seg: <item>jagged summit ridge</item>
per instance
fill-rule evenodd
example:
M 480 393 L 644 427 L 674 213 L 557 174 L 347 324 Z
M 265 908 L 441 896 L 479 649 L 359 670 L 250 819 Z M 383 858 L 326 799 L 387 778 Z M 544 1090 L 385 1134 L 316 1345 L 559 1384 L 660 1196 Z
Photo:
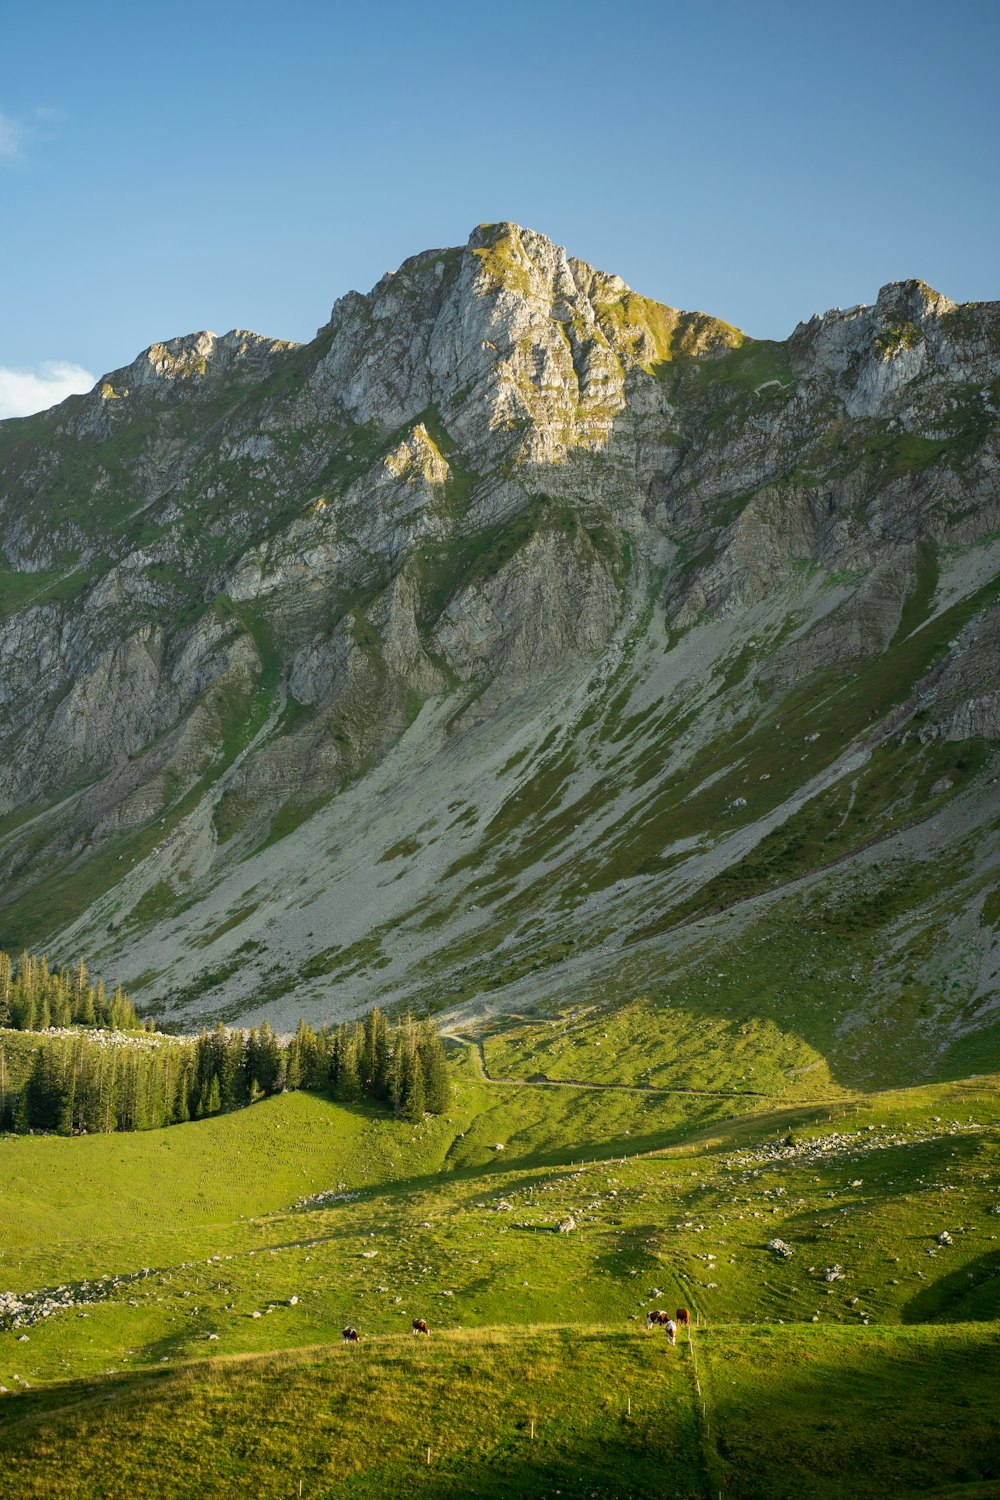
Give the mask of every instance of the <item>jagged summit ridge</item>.
M 963 308 L 916 278 L 883 285 L 873 306 L 861 305 L 842 311 L 837 308 L 797 326 L 788 344 L 794 360 L 834 381 L 851 416 L 874 416 L 882 412 L 891 397 L 925 373 L 940 371 L 955 379 L 990 381 L 1000 369 L 1000 354 L 995 337 L 996 304 L 974 304 Z
M 506 454 L 527 462 L 560 463 L 574 448 L 596 449 L 606 444 L 615 419 L 625 405 L 625 386 L 632 372 L 669 357 L 673 339 L 704 349 L 728 347 L 740 335 L 711 319 L 680 313 L 634 295 L 622 280 L 574 260 L 544 236 L 512 224 L 479 226 L 465 248 L 428 253 L 407 261 L 366 296 L 353 292 L 336 302 L 330 322 L 320 333 L 331 342 L 320 368 L 355 420 L 394 429 L 428 406 L 437 405 L 448 429 L 477 462 L 498 462 Z

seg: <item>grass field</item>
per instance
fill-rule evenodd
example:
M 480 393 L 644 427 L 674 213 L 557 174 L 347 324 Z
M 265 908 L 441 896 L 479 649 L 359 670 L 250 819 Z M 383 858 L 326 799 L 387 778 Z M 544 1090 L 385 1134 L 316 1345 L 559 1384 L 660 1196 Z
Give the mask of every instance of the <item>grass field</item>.
M 996 1493 L 1000 1459 L 997 1389 L 1000 1328 L 975 1325 L 941 1329 L 819 1330 L 762 1325 L 751 1330 L 720 1326 L 670 1349 L 662 1335 L 599 1328 L 453 1331 L 425 1342 L 392 1336 L 359 1346 L 320 1345 L 295 1353 L 211 1360 L 94 1383 L 81 1380 L 23 1395 L 0 1411 L 0 1471 L 13 1493 L 30 1497 L 242 1496 L 335 1495 L 700 1497 L 720 1492 L 737 1500 L 934 1495 L 946 1484 L 972 1499 Z
M 396 1338 L 358 1347 L 317 1347 L 297 1355 L 210 1362 L 169 1372 L 22 1398 L 15 1421 L 0 1424 L 0 1470 L 19 1494 L 116 1497 L 150 1493 L 149 1475 L 166 1468 L 177 1496 L 280 1496 L 302 1494 L 389 1495 L 510 1495 L 512 1477 L 521 1495 L 663 1494 L 662 1475 L 668 1469 L 676 1496 L 702 1496 L 706 1469 L 685 1355 L 641 1337 L 544 1329 L 474 1335 L 453 1333 L 425 1344 Z
M 487 1079 L 476 1046 L 454 1044 L 449 1114 L 409 1126 L 376 1109 L 293 1092 L 228 1115 L 160 1131 L 83 1138 L 5 1137 L 0 1212 L 0 1287 L 21 1299 L 0 1335 L 0 1471 L 5 1493 L 30 1495 L 253 1494 L 315 1494 L 544 1495 L 897 1495 L 1000 1478 L 1000 1079 L 989 1077 L 876 1094 L 795 1099 Z M 647 1307 L 692 1307 L 701 1396 L 689 1353 L 644 1330 Z M 921 1432 L 951 1431 L 946 1464 L 921 1469 Z M 157 1464 L 168 1464 L 172 1489 L 143 1489 Z M 360 1350 L 338 1346 L 344 1323 L 362 1330 Z M 426 1344 L 408 1332 L 416 1315 L 432 1324 Z M 775 1237 L 792 1247 L 786 1259 L 767 1248 Z M 838 1489 L 849 1461 L 854 1489 Z M 486 1045 L 494 1064 L 509 1052 Z M 553 1232 L 570 1215 L 573 1233 Z

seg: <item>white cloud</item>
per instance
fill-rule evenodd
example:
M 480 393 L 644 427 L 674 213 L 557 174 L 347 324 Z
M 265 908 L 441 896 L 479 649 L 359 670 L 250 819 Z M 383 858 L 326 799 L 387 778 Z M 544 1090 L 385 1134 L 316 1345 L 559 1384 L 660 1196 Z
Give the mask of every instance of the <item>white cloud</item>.
M 21 160 L 22 150 L 23 129 L 19 123 L 10 117 L 0 113 L 0 162 L 17 162 Z
M 96 377 L 81 366 L 66 361 L 51 360 L 42 362 L 35 370 L 18 370 L 0 366 L 0 419 L 25 416 L 44 410 L 60 402 L 70 395 L 85 393 L 95 385 Z

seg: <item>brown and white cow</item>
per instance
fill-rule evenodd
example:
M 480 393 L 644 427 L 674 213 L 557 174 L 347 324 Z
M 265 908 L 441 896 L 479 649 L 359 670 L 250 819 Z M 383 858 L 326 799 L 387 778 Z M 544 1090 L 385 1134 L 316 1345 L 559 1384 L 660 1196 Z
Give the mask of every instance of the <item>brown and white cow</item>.
M 348 1325 L 343 1329 L 342 1336 L 343 1342 L 352 1343 L 360 1343 L 360 1336 L 357 1330 L 352 1326 Z
M 655 1326 L 664 1326 L 671 1346 L 676 1343 L 676 1330 L 677 1326 L 674 1320 L 666 1310 L 649 1310 L 647 1314 L 647 1330 Z
M 429 1328 L 427 1322 L 421 1318 L 414 1318 L 412 1322 L 412 1330 L 413 1334 L 421 1334 L 429 1337 Z

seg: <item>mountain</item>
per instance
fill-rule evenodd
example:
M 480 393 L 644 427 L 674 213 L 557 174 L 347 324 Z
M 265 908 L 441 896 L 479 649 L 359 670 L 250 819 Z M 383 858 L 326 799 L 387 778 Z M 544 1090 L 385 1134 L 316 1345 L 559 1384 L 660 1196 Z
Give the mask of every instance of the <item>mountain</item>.
M 496 1012 L 567 1017 L 580 1048 L 598 1047 L 612 1015 L 628 1076 L 642 1079 L 651 1034 L 682 1056 L 711 1034 L 751 1080 L 770 1067 L 848 1082 L 954 1076 L 998 1063 L 998 740 L 1000 736 L 1000 303 L 957 305 L 917 280 L 884 286 L 874 304 L 812 317 L 783 342 L 753 340 L 721 321 L 650 301 L 527 229 L 481 225 L 465 247 L 416 255 L 367 294 L 342 297 L 312 343 L 295 345 L 241 331 L 170 339 L 45 414 L 0 424 L 0 945 L 79 953 L 169 1020 L 321 1020 L 400 1002 L 447 1011 L 452 1023 Z

